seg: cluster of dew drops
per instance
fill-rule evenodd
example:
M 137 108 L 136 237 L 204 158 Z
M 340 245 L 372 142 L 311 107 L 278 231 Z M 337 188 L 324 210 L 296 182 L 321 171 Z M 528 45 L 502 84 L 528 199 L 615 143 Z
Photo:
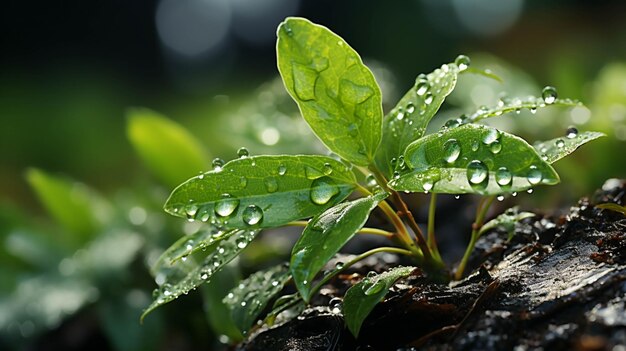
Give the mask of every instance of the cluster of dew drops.
M 229 193 L 223 193 L 215 204 L 213 210 L 196 205 L 193 200 L 182 210 L 189 221 L 201 220 L 219 226 L 226 226 L 233 215 L 237 213 L 240 203 L 238 198 Z M 325 163 L 320 170 L 305 165 L 304 172 L 305 176 L 312 181 L 309 192 L 310 201 L 317 205 L 325 205 L 339 192 L 339 188 L 329 176 L 333 173 L 333 166 L 329 163 Z M 241 218 L 246 225 L 252 226 L 259 225 L 264 217 L 264 210 L 257 205 L 251 204 L 241 211 Z M 280 177 L 285 176 L 288 172 L 287 166 L 281 163 L 277 168 L 274 175 L 268 175 L 263 181 L 266 193 L 274 193 L 280 190 Z M 256 166 L 256 161 L 251 156 L 247 148 L 243 147 L 236 152 L 239 159 L 251 159 L 250 166 Z M 212 161 L 213 173 L 222 172 L 226 162 L 220 158 L 216 158 Z M 244 190 L 248 184 L 248 178 L 242 174 L 239 178 L 239 187 Z M 201 173 L 196 178 L 200 180 L 204 179 L 206 173 Z M 181 209 L 174 209 L 175 213 Z

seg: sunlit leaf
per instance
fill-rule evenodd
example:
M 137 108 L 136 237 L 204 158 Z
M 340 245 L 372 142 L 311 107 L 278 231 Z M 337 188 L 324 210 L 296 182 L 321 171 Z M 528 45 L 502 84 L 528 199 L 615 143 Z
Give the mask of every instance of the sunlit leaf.
M 229 162 L 222 167 L 190 179 L 174 190 L 165 206 L 165 210 L 171 214 L 182 217 L 216 223 L 228 228 L 255 228 L 276 227 L 292 221 L 314 216 L 344 199 L 354 190 L 356 181 L 353 174 L 344 164 L 329 157 L 321 156 L 257 156 L 237 159 Z
M 297 243 L 293 246 L 291 260 L 291 270 L 294 281 L 305 301 L 309 301 L 311 292 L 312 280 L 320 270 L 363 226 L 366 222 L 370 213 L 388 194 L 380 192 L 379 194 L 339 204 L 312 219 L 308 224 Z
M 467 124 L 454 128 L 450 128 L 438 133 L 429 135 L 411 144 L 405 152 L 406 170 L 389 184 L 393 189 L 408 191 L 431 191 L 435 193 L 445 193 L 458 194 L 462 193 L 497 194 L 521 191 L 540 184 L 556 184 L 559 180 L 558 175 L 548 163 L 540 158 L 536 151 L 521 138 L 483 125 Z
M 127 111 L 128 118 L 127 131 L 129 140 L 144 163 L 159 180 L 170 187 L 174 187 L 189 178 L 208 168 L 209 164 L 209 158 L 198 140 L 180 125 L 151 110 L 143 108 L 134 108 Z
M 270 301 L 280 292 L 291 277 L 289 269 L 285 263 L 265 270 L 258 271 L 242 281 L 224 298 L 223 303 L 227 306 L 236 325 L 245 334 L 249 330 Z
M 548 105 L 543 98 L 530 96 L 525 98 L 501 98 L 497 106 L 490 107 L 484 106 L 480 108 L 475 112 L 458 122 L 465 123 L 473 123 L 487 118 L 499 116 L 511 112 L 519 112 L 523 109 L 527 109 L 534 113 L 537 109 L 552 106 L 581 106 L 582 104 L 578 101 L 570 99 L 559 99 L 557 98 Z
M 418 76 L 413 86 L 383 120 L 383 140 L 376 158 L 377 167 L 382 170 L 388 177 L 392 175 L 396 165 L 392 160 L 400 157 L 408 145 L 424 135 L 427 125 L 437 112 L 447 96 L 452 92 L 456 84 L 459 71 L 457 64 L 451 63 L 442 66 L 427 75 Z
M 318 137 L 329 149 L 352 163 L 364 166 L 370 164 L 381 140 L 382 104 L 382 95 L 372 73 L 362 62 L 358 54 L 341 38 L 328 29 L 301 18 L 288 18 L 278 27 L 277 55 L 278 67 L 286 88 L 297 103 L 304 118 Z
M 414 267 L 396 267 L 379 275 L 367 276 L 360 282 L 351 287 L 346 293 L 343 302 L 343 312 L 346 323 L 351 333 L 357 337 L 363 322 L 374 308 L 386 295 L 391 287 L 398 279 L 409 276 L 415 269 Z
M 480 228 L 479 232 L 479 236 L 486 232 L 495 228 L 500 227 L 504 229 L 508 234 L 508 240 L 510 240 L 514 234 L 515 224 L 521 220 L 535 216 L 535 214 L 528 212 L 519 212 L 518 207 L 514 207 L 507 210 L 503 213 L 499 215 L 495 218 L 486 223 Z
M 546 141 L 536 142 L 533 146 L 545 161 L 551 164 L 572 153 L 579 147 L 588 142 L 601 137 L 606 136 L 604 133 L 587 131 L 580 133 L 575 132 L 572 130 L 569 134 L 563 137 L 553 139 Z
M 192 269 L 185 277 L 179 280 L 175 281 L 168 280 L 155 291 L 154 300 L 150 306 L 143 312 L 141 319 L 158 307 L 174 300 L 180 296 L 188 293 L 200 285 L 210 280 L 213 274 L 220 270 L 224 266 L 237 256 L 256 236 L 258 232 L 254 231 L 239 230 L 228 238 L 222 241 L 217 245 L 210 247 L 213 251 L 209 252 L 207 248 L 208 255 L 201 264 Z
M 55 220 L 66 229 L 76 235 L 66 237 L 67 242 L 77 244 L 84 243 L 98 231 L 109 218 L 111 211 L 107 202 L 84 184 L 53 176 L 37 169 L 29 169 L 26 174 L 27 180 L 46 209 Z

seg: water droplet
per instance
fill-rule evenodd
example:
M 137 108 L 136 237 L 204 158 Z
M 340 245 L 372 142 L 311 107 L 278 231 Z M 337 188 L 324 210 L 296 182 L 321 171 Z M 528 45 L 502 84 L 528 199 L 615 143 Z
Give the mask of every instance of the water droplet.
M 275 177 L 270 176 L 270 177 L 265 178 L 264 182 L 265 186 L 266 189 L 268 193 L 273 193 L 277 191 L 278 189 L 278 183 Z
M 198 176 L 196 177 L 201 180 L 204 178 L 204 172 L 200 172 Z
M 354 123 L 352 123 L 348 125 L 348 134 L 352 137 L 357 137 L 358 133 L 358 126 Z
M 531 188 L 527 190 L 528 195 L 529 194 L 532 194 L 533 193 L 533 189 Z
M 499 142 L 501 141 L 495 141 L 489 145 L 489 147 L 490 151 L 494 154 L 498 154 L 501 150 L 502 148 L 502 144 Z
M 198 208 L 197 206 L 192 204 L 192 205 L 187 206 L 185 210 L 185 213 L 188 219 L 192 220 L 195 219 L 196 213 L 197 215 Z
M 315 168 L 309 166 L 305 166 L 305 176 L 310 180 L 314 180 L 320 178 L 324 176 L 323 172 Z
M 239 148 L 241 149 L 238 149 L 237 154 L 239 158 L 245 158 L 249 156 L 249 152 L 247 148 L 243 147 Z
M 429 181 L 425 181 L 423 184 L 423 189 L 426 193 L 427 192 L 433 189 L 434 183 L 433 183 Z
M 465 55 L 460 55 L 455 59 L 455 63 L 458 67 L 461 72 L 467 69 L 469 66 L 471 62 L 469 57 Z
M 451 163 L 455 162 L 458 158 L 461 152 L 461 147 L 457 140 L 455 139 L 449 139 L 443 144 L 444 158 L 445 162 L 450 163 Z
M 549 104 L 553 104 L 556 100 L 558 95 L 557 96 L 557 92 L 555 88 L 551 86 L 547 86 L 543 88 L 542 93 L 542 97 L 545 103 L 549 105 Z
M 239 200 L 233 197 L 229 194 L 226 193 L 221 195 L 221 199 L 216 202 L 215 207 L 215 212 L 218 216 L 223 217 L 227 217 L 234 213 L 237 208 L 239 204 Z
M 286 173 L 287 169 L 285 165 L 284 164 L 280 164 L 278 168 L 278 174 L 282 176 L 283 175 Z
M 501 135 L 500 131 L 494 128 L 489 128 L 484 136 L 483 135 L 482 141 L 484 144 L 489 145 L 499 140 Z
M 370 279 L 376 277 L 378 274 L 374 271 L 369 271 L 366 276 L 366 278 Z
M 335 265 L 335 267 L 337 270 L 341 270 L 345 266 L 344 262 L 338 261 L 337 261 Z
M 512 181 L 512 175 L 510 171 L 505 167 L 500 167 L 496 172 L 495 177 L 497 184 L 503 187 L 511 185 Z
M 542 172 L 534 165 L 531 165 L 527 176 L 527 179 L 530 184 L 533 185 L 539 184 L 543 178 Z
M 383 281 L 378 281 L 368 286 L 364 285 L 364 293 L 367 297 L 368 296 L 374 295 L 382 291 L 385 285 Z
M 475 152 L 479 150 L 480 146 L 480 144 L 478 140 L 472 140 L 471 143 L 471 150 Z
M 369 174 L 366 178 L 366 183 L 368 187 L 373 187 L 377 185 L 379 185 L 378 184 L 374 175 L 373 174 Z
M 497 198 L 498 201 L 500 202 L 504 201 L 505 198 L 504 195 L 498 195 Z
M 242 214 L 242 218 L 244 222 L 248 225 L 255 225 L 259 223 L 260 223 L 263 218 L 263 212 L 261 208 L 255 205 L 250 205 L 244 209 Z
M 576 137 L 578 135 L 578 131 L 576 127 L 570 126 L 566 131 L 566 136 L 568 139 L 572 139 Z
M 531 114 L 535 114 L 537 112 L 537 108 L 535 105 L 534 107 L 530 107 L 529 112 L 530 110 Z
M 333 197 L 339 193 L 339 189 L 332 179 L 327 177 L 322 177 L 314 180 L 311 186 L 310 197 L 312 202 L 319 205 L 323 205 L 329 202 Z
M 431 93 L 427 93 L 424 98 L 424 102 L 426 105 L 430 105 L 433 101 L 433 95 Z
M 488 169 L 486 165 L 482 162 L 478 160 L 473 160 L 468 164 L 466 173 L 468 181 L 473 188 L 479 188 L 483 189 L 486 188 L 488 181 Z
M 565 143 L 562 139 L 558 139 L 555 141 L 555 145 L 559 148 L 560 148 L 564 147 Z
M 445 122 L 444 127 L 445 128 L 449 129 L 457 127 L 460 125 L 460 119 L 451 119 Z
M 512 196 L 515 197 L 517 196 L 517 192 L 515 192 L 511 193 Z
M 328 176 L 328 175 L 332 174 L 333 170 L 332 165 L 329 163 L 325 163 L 323 167 L 323 171 L 324 175 Z
M 209 276 L 210 275 L 206 272 L 202 272 L 200 276 L 201 279 L 203 280 L 207 280 Z
M 416 93 L 418 96 L 422 96 L 428 91 L 430 87 L 429 83 L 425 80 L 419 80 L 416 86 Z
M 247 185 L 248 180 L 247 179 L 245 176 L 241 176 L 240 179 L 240 184 L 239 184 L 242 189 L 246 187 Z
M 214 170 L 219 171 L 221 170 L 225 163 L 223 159 L 219 158 L 214 158 L 212 161 L 212 166 Z
M 400 175 L 401 174 L 397 171 L 395 171 L 394 173 L 393 171 L 392 178 L 395 179 L 399 179 Z
M 400 108 L 397 113 L 396 115 L 396 119 L 400 121 L 403 120 L 405 115 L 402 109 Z
M 460 198 L 460 195 L 454 195 L 454 199 L 457 200 L 461 199 Z
M 333 297 L 329 302 L 329 307 L 331 308 L 331 312 L 334 314 L 338 314 L 342 312 L 342 299 L 337 297 Z
M 409 102 L 406 106 L 406 111 L 408 114 L 412 114 L 415 110 L 415 107 L 413 103 Z

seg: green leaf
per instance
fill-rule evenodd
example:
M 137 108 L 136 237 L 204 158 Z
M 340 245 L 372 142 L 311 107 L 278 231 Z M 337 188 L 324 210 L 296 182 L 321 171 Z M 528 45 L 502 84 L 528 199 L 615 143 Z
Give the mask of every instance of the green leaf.
M 541 156 L 547 162 L 551 164 L 570 154 L 582 145 L 588 142 L 601 137 L 606 136 L 604 133 L 587 131 L 580 133 L 572 133 L 564 137 L 556 138 L 548 141 L 536 142 L 533 146 Z
M 479 69 L 472 67 L 467 67 L 466 69 L 461 72 L 464 73 L 468 73 L 478 75 L 480 75 L 484 77 L 492 79 L 498 82 L 503 83 L 504 81 L 502 78 L 488 69 L 482 70 L 484 69 Z
M 480 237 L 484 232 L 491 230 L 497 227 L 502 227 L 507 231 L 509 240 L 513 237 L 516 223 L 526 218 L 529 218 L 535 216 L 535 214 L 530 212 L 519 212 L 519 207 L 514 207 L 507 210 L 503 213 L 499 215 L 495 218 L 486 223 L 480 228 L 478 236 Z
M 296 285 L 304 300 L 308 302 L 310 298 L 312 281 L 322 267 L 361 229 L 366 222 L 370 213 L 388 194 L 380 193 L 375 195 L 336 205 L 311 220 L 294 246 L 292 251 L 291 262 L 291 271 Z
M 97 232 L 108 220 L 111 214 L 110 205 L 94 191 L 83 184 L 51 175 L 41 170 L 35 169 L 29 169 L 26 174 L 28 182 L 49 214 L 63 227 L 75 235 L 66 237 L 66 242 L 77 244 L 83 244 Z
M 238 230 L 228 238 L 222 241 L 217 245 L 210 247 L 214 251 L 210 251 L 208 255 L 201 264 L 190 270 L 188 274 L 181 279 L 176 281 L 168 280 L 157 290 L 155 290 L 154 299 L 153 303 L 142 313 L 141 321 L 151 312 L 158 307 L 174 300 L 184 294 L 204 283 L 209 281 L 214 274 L 238 255 L 256 236 L 258 232 L 254 231 Z
M 343 158 L 355 164 L 364 166 L 370 164 L 381 140 L 382 104 L 382 95 L 372 73 L 362 62 L 360 57 L 343 39 L 324 27 L 314 24 L 304 18 L 288 18 L 278 27 L 277 55 L 278 67 L 286 88 L 298 105 L 304 118 L 321 141 L 331 150 Z
M 374 308 L 386 295 L 391 287 L 398 279 L 409 276 L 415 269 L 414 267 L 396 267 L 379 275 L 371 276 L 369 275 L 360 282 L 351 287 L 346 293 L 343 302 L 343 313 L 348 328 L 355 337 L 358 337 L 360 329 L 364 320 Z
M 605 209 L 621 213 L 626 216 L 626 206 L 622 206 L 615 203 L 603 203 L 595 206 L 596 207 L 601 209 Z
M 175 187 L 187 179 L 207 169 L 209 162 L 209 158 L 196 138 L 180 125 L 151 110 L 143 108 L 134 108 L 127 111 L 127 133 L 129 140 L 144 163 L 159 180 L 170 187 Z
M 474 193 L 489 195 L 521 191 L 540 184 L 555 184 L 559 182 L 559 177 L 553 168 L 538 155 L 532 147 L 519 137 L 483 125 L 468 124 L 453 128 L 447 129 L 438 133 L 429 135 L 409 145 L 404 156 L 407 166 L 406 172 L 390 182 L 390 186 L 395 190 L 410 191 L 431 191 L 435 193 Z
M 391 176 L 395 167 L 393 159 L 397 159 L 401 156 L 408 145 L 424 135 L 427 125 L 437 112 L 447 96 L 452 92 L 456 84 L 459 71 L 457 64 L 451 63 L 442 66 L 427 75 L 422 74 L 418 76 L 413 86 L 383 120 L 383 140 L 376 159 L 377 167 L 383 171 L 387 177 Z
M 523 109 L 529 109 L 533 114 L 538 108 L 542 108 L 550 106 L 582 106 L 582 103 L 578 101 L 570 99 L 557 99 L 548 105 L 543 98 L 530 96 L 525 98 L 502 98 L 496 106 L 491 107 L 483 106 L 473 113 L 461 121 L 456 122 L 467 123 L 473 123 L 487 118 L 499 116 L 508 113 L 513 112 L 517 113 Z
M 195 233 L 182 237 L 169 247 L 159 258 L 152 268 L 151 273 L 155 276 L 160 272 L 169 269 L 179 261 L 201 250 L 208 250 L 210 253 L 216 245 L 223 240 L 241 231 L 237 229 L 224 230 L 211 226 L 207 226 L 202 228 Z
M 228 228 L 263 228 L 280 226 L 292 221 L 313 216 L 323 211 L 346 198 L 355 188 L 354 174 L 342 163 L 329 157 L 321 156 L 257 156 L 237 159 L 229 162 L 223 166 L 189 180 L 175 189 L 167 201 L 165 209 L 169 214 L 216 223 Z
M 285 263 L 262 271 L 258 271 L 239 283 L 222 301 L 230 310 L 232 318 L 239 329 L 245 334 L 252 326 L 260 314 L 265 308 L 270 300 L 274 298 L 283 288 L 285 284 L 289 281 L 291 277 L 288 266 Z

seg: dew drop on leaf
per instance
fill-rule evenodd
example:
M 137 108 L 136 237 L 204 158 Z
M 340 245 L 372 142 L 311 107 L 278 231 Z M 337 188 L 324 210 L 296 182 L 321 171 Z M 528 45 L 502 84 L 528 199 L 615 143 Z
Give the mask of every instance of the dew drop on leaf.
M 413 103 L 409 102 L 406 106 L 406 111 L 408 114 L 412 114 L 415 110 L 415 107 Z
M 455 63 L 458 67 L 461 72 L 465 70 L 469 67 L 470 63 L 471 62 L 469 57 L 465 55 L 460 55 L 455 59 Z
M 478 140 L 472 140 L 471 143 L 471 150 L 475 152 L 479 150 L 480 144 Z
M 461 152 L 461 147 L 457 140 L 455 139 L 450 139 L 445 142 L 443 146 L 444 152 L 444 158 L 445 162 L 450 163 L 451 163 L 455 162 L 458 158 Z
M 239 148 L 241 149 L 238 149 L 237 154 L 239 158 L 245 158 L 249 156 L 249 152 L 247 148 L 243 147 Z
M 185 210 L 186 215 L 188 219 L 195 219 L 196 213 L 197 215 L 198 207 L 195 205 L 189 205 Z
M 555 88 L 551 86 L 547 86 L 543 88 L 542 93 L 542 97 L 545 103 L 549 105 L 549 104 L 553 104 L 556 100 L 558 95 L 557 96 L 557 92 Z
M 490 128 L 485 135 L 484 135 L 482 140 L 484 144 L 489 145 L 499 140 L 501 135 L 500 131 L 494 128 Z
M 504 201 L 504 197 L 505 199 L 504 195 L 499 195 L 498 197 L 497 195 L 497 200 L 500 202 Z
M 531 165 L 527 177 L 528 182 L 533 185 L 539 184 L 543 178 L 543 176 L 541 172 L 535 165 Z
M 510 171 L 505 167 L 500 167 L 496 172 L 495 177 L 496 181 L 499 186 L 503 187 L 511 185 L 512 179 L 512 175 Z
M 223 159 L 219 158 L 214 158 L 212 161 L 212 165 L 213 169 L 218 171 L 221 170 L 221 169 L 225 163 Z
M 255 225 L 259 223 L 260 223 L 263 218 L 263 212 L 261 208 L 255 205 L 250 205 L 244 209 L 242 214 L 242 218 L 244 222 L 248 225 Z
M 416 94 L 419 96 L 423 96 L 428 91 L 430 87 L 429 83 L 425 80 L 421 80 L 417 83 L 416 88 Z
M 555 145 L 559 148 L 560 148 L 564 147 L 565 143 L 562 139 L 558 139 L 555 141 Z
M 431 93 L 427 93 L 424 98 L 424 102 L 426 105 L 430 105 L 433 101 L 433 95 Z
M 330 178 L 322 177 L 314 180 L 311 186 L 310 194 L 310 198 L 312 202 L 319 205 L 323 205 L 329 202 L 332 198 L 334 196 L 340 192 L 336 184 Z
M 215 212 L 218 216 L 222 217 L 226 217 L 231 215 L 237 208 L 239 204 L 239 200 L 233 197 L 229 194 L 226 193 L 221 195 L 221 199 L 216 202 L 215 207 Z
M 277 191 L 278 189 L 278 184 L 277 179 L 271 176 L 266 178 L 265 179 L 264 181 L 265 187 L 268 193 L 273 193 Z
M 239 184 L 242 189 L 246 187 L 248 182 L 247 178 L 245 176 L 241 176 L 240 179 L 240 184 Z
M 482 162 L 478 160 L 473 160 L 468 164 L 467 169 L 467 173 L 466 173 L 468 181 L 473 188 L 483 189 L 486 188 L 488 181 L 488 169 L 486 165 Z
M 501 141 L 495 141 L 489 145 L 489 149 L 493 154 L 497 154 L 501 151 L 502 147 L 502 144 L 499 142 Z
M 280 164 L 278 168 L 278 174 L 282 176 L 285 175 L 285 174 L 287 170 L 286 166 L 284 164 Z
M 367 296 L 375 295 L 376 294 L 383 290 L 385 283 L 381 281 L 378 281 L 368 286 L 364 284 L 364 294 Z
M 333 170 L 332 165 L 329 163 L 325 163 L 323 167 L 323 171 L 324 175 L 328 175 L 332 174 Z
M 578 134 L 578 129 L 572 126 L 566 130 L 566 136 L 568 139 L 572 139 L 576 137 Z

